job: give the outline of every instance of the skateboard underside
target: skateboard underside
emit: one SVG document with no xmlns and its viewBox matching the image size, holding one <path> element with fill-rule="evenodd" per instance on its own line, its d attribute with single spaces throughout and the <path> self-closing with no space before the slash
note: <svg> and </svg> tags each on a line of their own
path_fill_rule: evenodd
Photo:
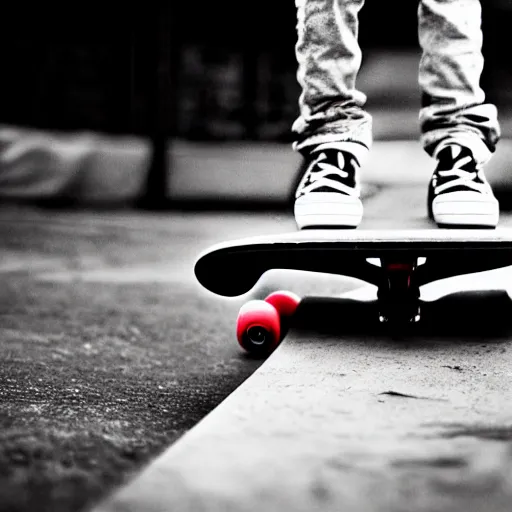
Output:
<svg viewBox="0 0 512 512">
<path fill-rule="evenodd" d="M 391 323 L 411 323 L 420 320 L 420 287 L 428 283 L 450 277 L 496 269 L 512 265 L 512 230 L 432 230 L 396 231 L 328 230 L 302 231 L 264 237 L 255 237 L 218 244 L 201 254 L 195 264 L 195 274 L 202 286 L 216 294 L 229 297 L 242 295 L 250 291 L 267 271 L 277 269 L 301 270 L 352 277 L 378 286 L 379 321 Z M 240 313 L 237 330 L 240 343 L 244 346 L 260 347 L 266 344 L 254 340 L 264 340 L 267 327 L 272 330 L 277 321 L 264 301 L 252 301 L 250 306 Z M 280 315 L 283 308 L 282 303 L 289 305 L 284 308 L 293 309 L 288 303 L 296 303 L 301 299 L 288 295 L 278 295 L 273 305 Z"/>
<path fill-rule="evenodd" d="M 251 290 L 266 271 L 276 269 L 289 269 L 340 275 L 357 278 L 379 287 L 385 275 L 385 270 L 392 264 L 413 264 L 415 283 L 419 286 L 448 277 L 494 269 L 512 265 L 512 230 L 436 230 L 386 231 L 329 230 L 303 231 L 242 239 L 215 245 L 200 255 L 196 262 L 195 273 L 198 280 L 205 288 L 216 294 L 232 297 L 244 294 Z M 380 260 L 380 266 L 374 263 Z"/>
</svg>

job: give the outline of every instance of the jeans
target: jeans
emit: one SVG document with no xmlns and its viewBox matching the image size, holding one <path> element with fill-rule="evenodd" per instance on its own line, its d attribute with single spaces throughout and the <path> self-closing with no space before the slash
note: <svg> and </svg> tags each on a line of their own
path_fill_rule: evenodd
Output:
<svg viewBox="0 0 512 512">
<path fill-rule="evenodd" d="M 455 141 L 471 148 L 476 158 L 482 165 L 489 160 L 501 135 L 496 106 L 485 102 L 485 95 L 479 84 L 484 62 L 482 53 L 481 8 L 480 0 L 420 0 L 418 10 L 418 36 L 422 52 L 418 73 L 418 79 L 422 100 L 419 116 L 422 147 L 433 157 L 446 142 Z M 302 90 L 299 100 L 300 115 L 292 127 L 296 140 L 293 147 L 297 150 L 322 142 L 348 140 L 359 142 L 370 148 L 372 141 L 372 117 L 364 108 L 367 98 L 356 86 L 356 78 L 362 62 L 362 53 L 358 43 L 358 14 L 364 4 L 364 0 L 295 0 L 297 11 L 297 35 L 296 54 L 298 67 L 297 78 Z"/>
</svg>

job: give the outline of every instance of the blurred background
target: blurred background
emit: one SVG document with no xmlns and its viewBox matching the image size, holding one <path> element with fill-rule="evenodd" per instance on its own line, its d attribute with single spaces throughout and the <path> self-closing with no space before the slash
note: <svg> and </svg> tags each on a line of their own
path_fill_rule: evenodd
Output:
<svg viewBox="0 0 512 512">
<path fill-rule="evenodd" d="M 195 2 L 151 3 L 99 9 L 93 6 L 14 5 L 3 10 L 3 27 L 0 33 L 0 194 L 3 199 L 40 202 L 47 205 L 116 204 L 154 208 L 238 201 L 280 205 L 286 203 L 293 188 L 301 161 L 291 150 L 290 127 L 297 115 L 298 89 L 294 48 L 296 40 L 294 3 L 263 0 L 249 5 L 236 1 Z M 369 95 L 368 109 L 373 115 L 376 141 L 417 141 L 419 98 L 417 68 L 420 55 L 417 37 L 417 1 L 384 2 L 368 0 L 361 14 L 360 43 L 365 54 L 357 86 Z M 498 106 L 505 141 L 512 135 L 512 60 L 507 55 L 512 12 L 511 0 L 485 0 L 483 18 L 485 67 L 482 83 L 489 99 Z"/>
</svg>

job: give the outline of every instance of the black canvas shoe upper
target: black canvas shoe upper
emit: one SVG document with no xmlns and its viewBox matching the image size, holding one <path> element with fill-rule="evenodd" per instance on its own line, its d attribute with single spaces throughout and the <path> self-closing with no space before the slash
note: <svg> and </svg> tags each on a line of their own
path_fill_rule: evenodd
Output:
<svg viewBox="0 0 512 512">
<path fill-rule="evenodd" d="M 358 175 L 360 164 L 356 156 L 348 150 L 354 143 L 338 142 L 331 142 L 318 145 L 306 155 L 307 163 L 307 167 L 303 177 L 296 191 L 296 199 L 312 192 L 329 192 L 359 197 L 360 193 L 360 189 Z"/>
<path fill-rule="evenodd" d="M 438 154 L 438 164 L 434 172 L 431 182 L 432 193 L 434 197 L 440 194 L 458 192 L 475 192 L 485 194 L 492 193 L 489 185 L 484 175 L 482 170 L 475 161 L 471 152 L 468 148 L 453 144 L 442 149 Z"/>
</svg>

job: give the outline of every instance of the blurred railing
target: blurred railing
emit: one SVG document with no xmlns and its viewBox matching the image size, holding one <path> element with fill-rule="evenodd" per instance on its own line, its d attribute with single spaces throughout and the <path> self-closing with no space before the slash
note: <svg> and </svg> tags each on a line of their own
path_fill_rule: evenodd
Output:
<svg viewBox="0 0 512 512">
<path fill-rule="evenodd" d="M 0 35 L 0 62 L 2 70 L 0 85 L 0 123 L 54 130 L 73 131 L 88 130 L 113 134 L 132 134 L 151 138 L 154 152 L 149 189 L 165 190 L 165 154 L 168 140 L 176 137 L 192 140 L 240 140 L 289 141 L 290 127 L 297 114 L 298 89 L 294 48 L 296 35 L 294 2 L 261 1 L 250 4 L 232 1 L 196 3 L 192 2 L 139 5 L 136 10 L 130 3 L 124 10 L 88 11 L 87 7 L 11 6 L 3 12 L 4 25 Z M 360 41 L 366 56 L 383 49 L 393 52 L 417 48 L 416 15 L 417 3 L 408 1 L 386 2 L 368 0 L 361 14 Z M 486 65 L 483 80 L 488 95 L 499 104 L 512 104 L 512 60 L 503 57 L 509 45 L 508 37 L 512 8 L 508 0 L 484 0 L 484 17 Z"/>
</svg>

